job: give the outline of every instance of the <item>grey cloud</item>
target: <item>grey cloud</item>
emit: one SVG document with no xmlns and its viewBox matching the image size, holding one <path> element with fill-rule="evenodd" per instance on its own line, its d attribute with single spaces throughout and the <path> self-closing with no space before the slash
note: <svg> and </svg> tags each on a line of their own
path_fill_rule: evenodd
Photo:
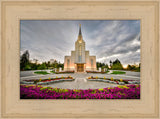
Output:
<svg viewBox="0 0 160 119">
<path fill-rule="evenodd" d="M 113 20 L 115 21 L 109 20 L 92 20 L 70 21 L 54 21 L 47 20 L 49 21 L 37 20 L 21 20 L 21 52 L 27 49 L 31 53 L 31 59 L 36 58 L 40 61 L 47 61 L 54 58 L 62 62 L 63 62 L 65 55 L 70 55 L 70 51 L 74 49 L 75 42 L 77 39 L 79 27 L 79 23 L 83 24 L 82 25 L 82 32 L 83 38 L 86 43 L 86 50 L 89 50 L 91 55 L 96 55 L 98 60 L 102 58 L 108 63 L 110 59 L 112 60 L 118 57 L 123 63 L 127 63 L 140 62 L 140 52 L 135 52 L 140 49 L 140 21 L 136 20 Z"/>
</svg>

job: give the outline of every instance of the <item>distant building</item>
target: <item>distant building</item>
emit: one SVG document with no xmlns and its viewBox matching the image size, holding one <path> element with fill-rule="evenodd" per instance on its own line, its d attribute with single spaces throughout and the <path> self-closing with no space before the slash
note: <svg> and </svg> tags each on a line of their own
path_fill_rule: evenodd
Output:
<svg viewBox="0 0 160 119">
<path fill-rule="evenodd" d="M 40 64 L 40 61 L 39 63 L 37 59 L 30 60 L 31 64 L 32 63 Z"/>
<path fill-rule="evenodd" d="M 71 56 L 65 56 L 64 61 L 64 71 L 69 71 L 82 72 L 91 71 L 95 71 L 97 70 L 96 65 L 96 56 L 91 56 L 89 55 L 89 51 L 86 51 L 85 48 L 85 43 L 83 39 L 81 29 L 81 25 L 79 25 L 79 33 L 77 41 L 75 43 L 75 51 L 71 51 Z"/>
<path fill-rule="evenodd" d="M 50 59 L 50 64 L 52 64 L 57 60 L 54 59 Z"/>
</svg>

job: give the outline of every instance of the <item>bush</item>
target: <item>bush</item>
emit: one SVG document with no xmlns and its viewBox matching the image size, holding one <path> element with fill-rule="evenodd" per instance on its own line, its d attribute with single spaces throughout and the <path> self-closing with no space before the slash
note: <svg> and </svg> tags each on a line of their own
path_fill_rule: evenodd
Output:
<svg viewBox="0 0 160 119">
<path fill-rule="evenodd" d="M 26 65 L 24 69 L 27 70 L 31 70 L 31 69 L 30 65 Z"/>
</svg>

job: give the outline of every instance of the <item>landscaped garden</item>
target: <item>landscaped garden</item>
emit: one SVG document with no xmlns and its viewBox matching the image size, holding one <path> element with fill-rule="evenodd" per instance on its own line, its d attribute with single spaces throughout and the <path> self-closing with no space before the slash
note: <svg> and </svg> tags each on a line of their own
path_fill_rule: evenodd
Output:
<svg viewBox="0 0 160 119">
<path fill-rule="evenodd" d="M 114 71 L 110 74 L 126 74 L 126 72 L 120 71 Z"/>
<path fill-rule="evenodd" d="M 99 73 L 104 74 L 110 72 L 108 71 L 104 71 L 106 72 L 102 71 L 100 72 L 98 71 L 85 71 L 88 73 Z"/>
<path fill-rule="evenodd" d="M 50 71 L 50 73 L 49 73 L 46 71 L 38 71 L 34 72 L 36 74 L 40 74 L 44 75 L 48 74 L 52 73 L 59 74 L 72 73 L 74 73 L 74 71 L 62 71 L 60 72 Z"/>
<path fill-rule="evenodd" d="M 37 79 L 25 80 L 21 81 L 21 84 L 33 84 L 40 85 L 54 83 L 66 81 L 72 81 L 76 80 L 72 77 L 71 76 L 65 77 L 61 76 L 63 77 L 50 78 L 46 79 L 43 79 L 39 78 L 41 79 Z"/>
<path fill-rule="evenodd" d="M 113 87 L 106 88 L 100 89 L 89 89 L 85 90 L 79 89 L 62 89 L 58 88 L 44 87 L 40 85 L 20 85 L 20 98 L 23 99 L 140 99 L 140 85 L 136 84 L 138 85 L 129 85 Z"/>
<path fill-rule="evenodd" d="M 89 81 L 97 81 L 109 83 L 122 85 L 129 84 L 140 84 L 140 81 L 132 80 L 128 80 L 124 79 L 126 80 L 120 79 L 114 79 L 112 76 L 110 79 L 105 77 L 101 78 L 103 77 L 96 77 L 98 76 L 95 77 L 91 76 L 86 79 Z"/>
<path fill-rule="evenodd" d="M 74 73 L 74 71 L 62 71 L 60 72 L 56 72 L 56 74 L 61 74 L 70 73 Z"/>
<path fill-rule="evenodd" d="M 46 71 L 37 71 L 33 73 L 38 74 L 44 74 L 42 75 L 51 74 Z"/>
</svg>

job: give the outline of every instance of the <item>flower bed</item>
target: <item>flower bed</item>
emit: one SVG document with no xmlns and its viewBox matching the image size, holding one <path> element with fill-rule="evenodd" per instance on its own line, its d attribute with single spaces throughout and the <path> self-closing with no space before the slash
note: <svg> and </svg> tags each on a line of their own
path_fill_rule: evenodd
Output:
<svg viewBox="0 0 160 119">
<path fill-rule="evenodd" d="M 87 80 L 90 81 L 100 81 L 108 83 L 119 84 L 119 85 L 130 84 L 140 84 L 140 81 L 130 80 L 116 79 L 110 78 L 112 79 L 107 78 L 103 77 L 105 78 L 96 77 L 90 76 L 92 77 L 88 77 Z"/>
<path fill-rule="evenodd" d="M 107 72 L 103 72 L 93 71 L 85 71 L 88 73 L 102 73 L 103 74 Z"/>
<path fill-rule="evenodd" d="M 24 85 L 20 85 L 20 98 L 23 99 L 140 99 L 140 85 L 134 85 L 120 86 L 111 88 L 95 89 L 89 89 L 85 90 L 79 89 L 72 89 L 74 90 L 69 89 L 51 88 L 51 87 L 33 86 Z"/>
<path fill-rule="evenodd" d="M 46 84 L 58 82 L 65 81 L 72 81 L 76 80 L 72 78 L 74 77 L 69 76 L 67 77 L 61 77 L 57 78 L 59 77 L 53 78 L 43 79 L 39 79 L 25 80 L 21 81 L 21 84 L 38 84 L 38 85 L 42 84 Z"/>
<path fill-rule="evenodd" d="M 74 73 L 74 71 L 63 71 L 59 72 L 54 72 L 57 74 L 70 73 Z"/>
</svg>

